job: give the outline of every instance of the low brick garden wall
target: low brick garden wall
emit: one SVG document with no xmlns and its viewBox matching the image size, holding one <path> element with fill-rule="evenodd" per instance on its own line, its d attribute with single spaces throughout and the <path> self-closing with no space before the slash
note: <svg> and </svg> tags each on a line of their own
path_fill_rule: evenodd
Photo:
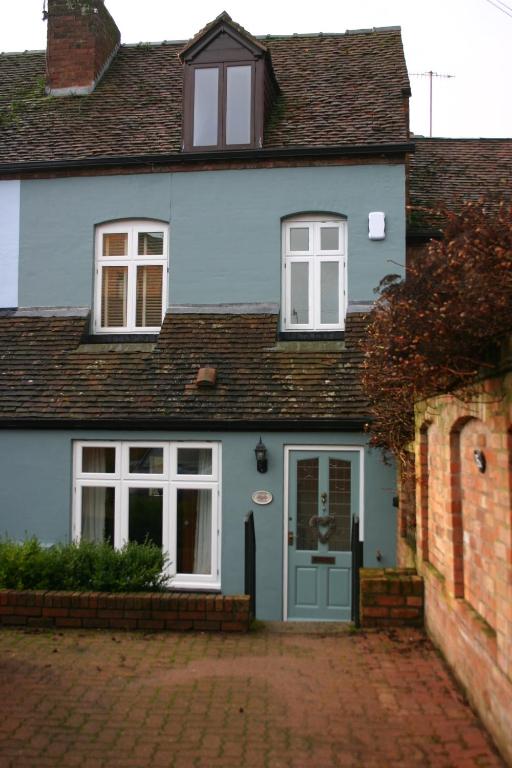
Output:
<svg viewBox="0 0 512 768">
<path fill-rule="evenodd" d="M 250 621 L 249 610 L 249 596 L 230 596 L 195 593 L 152 593 L 118 594 L 73 592 L 0 590 L 0 625 L 9 626 L 76 628 L 95 628 L 156 631 L 175 630 L 187 630 L 241 632 L 248 631 Z"/>
<path fill-rule="evenodd" d="M 414 569 L 404 568 L 396 569 L 360 569 L 360 621 L 362 627 L 417 626 L 423 626 L 424 587 L 423 580 Z"/>
</svg>

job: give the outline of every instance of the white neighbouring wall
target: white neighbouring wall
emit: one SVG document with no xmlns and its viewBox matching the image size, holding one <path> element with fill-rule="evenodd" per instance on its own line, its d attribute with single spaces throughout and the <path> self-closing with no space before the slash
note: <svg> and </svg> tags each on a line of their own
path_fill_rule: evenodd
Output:
<svg viewBox="0 0 512 768">
<path fill-rule="evenodd" d="M 20 180 L 0 181 L 0 308 L 10 308 L 18 306 L 18 276 L 19 254 L 20 204 Z"/>
</svg>

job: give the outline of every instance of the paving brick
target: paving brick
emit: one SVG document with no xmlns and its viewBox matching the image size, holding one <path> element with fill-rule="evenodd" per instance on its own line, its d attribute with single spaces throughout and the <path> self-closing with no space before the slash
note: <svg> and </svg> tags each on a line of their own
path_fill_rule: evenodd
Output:
<svg viewBox="0 0 512 768">
<path fill-rule="evenodd" d="M 407 768 L 503 768 L 503 764 L 423 631 L 410 628 L 371 632 L 306 635 L 300 628 L 292 633 L 261 632 L 244 634 L 122 633 L 99 631 L 34 632 L 5 628 L 0 631 L 0 702 L 6 702 L 0 720 L 0 764 L 15 768 L 64 768 L 68 766 L 122 768 L 275 768 L 376 768 L 399 765 Z"/>
</svg>

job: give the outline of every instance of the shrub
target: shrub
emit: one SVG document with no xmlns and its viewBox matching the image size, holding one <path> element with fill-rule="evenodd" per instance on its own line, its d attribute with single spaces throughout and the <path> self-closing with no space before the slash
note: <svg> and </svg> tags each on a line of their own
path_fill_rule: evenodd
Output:
<svg viewBox="0 0 512 768">
<path fill-rule="evenodd" d="M 481 375 L 492 373 L 501 338 L 512 331 L 512 204 L 481 200 L 464 203 L 458 213 L 438 210 L 437 215 L 445 221 L 442 240 L 432 240 L 420 258 L 408 264 L 406 280 L 391 275 L 381 283 L 380 293 L 363 347 L 365 354 L 363 385 L 370 403 L 372 443 L 390 450 L 405 461 L 405 446 L 414 435 L 414 403 L 443 392 L 454 392 L 460 397 L 472 398 L 471 385 Z"/>
<path fill-rule="evenodd" d="M 129 543 L 117 551 L 107 543 L 94 543 L 83 541 L 79 543 L 61 544 L 45 547 L 34 537 L 20 543 L 7 539 L 0 540 L 0 588 L 55 590 L 86 590 L 112 592 L 158 591 L 164 589 L 169 579 L 163 572 L 168 559 L 157 546 L 149 543 Z"/>
</svg>

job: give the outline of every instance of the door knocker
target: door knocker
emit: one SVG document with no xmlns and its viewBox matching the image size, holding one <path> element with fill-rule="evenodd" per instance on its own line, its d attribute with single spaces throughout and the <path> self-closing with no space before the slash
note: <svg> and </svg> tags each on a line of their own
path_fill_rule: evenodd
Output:
<svg viewBox="0 0 512 768">
<path fill-rule="evenodd" d="M 311 517 L 309 521 L 309 526 L 317 531 L 318 538 L 321 543 L 327 543 L 331 535 L 336 530 L 336 522 L 335 517 L 327 515 L 328 516 L 320 516 L 316 515 Z M 325 530 L 321 530 L 322 526 Z"/>
</svg>

